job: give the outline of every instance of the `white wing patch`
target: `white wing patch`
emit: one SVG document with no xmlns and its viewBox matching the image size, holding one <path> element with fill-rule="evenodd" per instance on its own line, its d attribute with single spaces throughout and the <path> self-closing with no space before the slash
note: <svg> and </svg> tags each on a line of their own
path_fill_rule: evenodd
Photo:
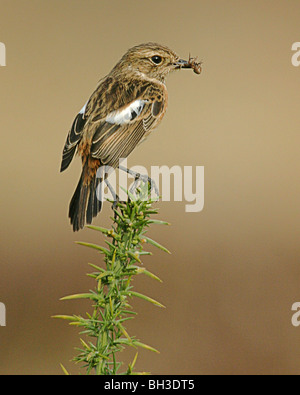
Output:
<svg viewBox="0 0 300 395">
<path fill-rule="evenodd" d="M 79 112 L 79 114 L 80 114 L 84 115 L 85 113 L 86 107 L 88 102 L 86 102 L 86 103 L 83 107 Z"/>
<path fill-rule="evenodd" d="M 133 102 L 128 106 L 124 109 L 120 111 L 114 111 L 108 114 L 105 120 L 109 123 L 113 124 L 117 124 L 120 125 L 128 123 L 135 118 L 140 115 L 141 112 L 146 102 L 146 100 L 142 100 L 138 99 Z"/>
</svg>

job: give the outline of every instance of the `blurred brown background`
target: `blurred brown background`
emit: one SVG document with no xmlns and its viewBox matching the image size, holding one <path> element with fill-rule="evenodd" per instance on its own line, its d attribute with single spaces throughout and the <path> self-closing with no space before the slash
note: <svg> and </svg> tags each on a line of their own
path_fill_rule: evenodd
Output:
<svg viewBox="0 0 300 395">
<path fill-rule="evenodd" d="M 292 44 L 299 40 L 300 1 L 235 1 L 155 0 L 149 1 L 51 0 L 0 0 L 0 41 L 6 44 L 8 66 L 0 68 L 1 131 L 1 229 L 0 302 L 6 303 L 7 327 L 0 327 L 0 374 L 61 374 L 60 361 L 74 375 L 81 370 L 70 361 L 79 345 L 78 330 L 50 317 L 55 314 L 83 314 L 90 309 L 89 303 L 75 301 L 63 302 L 58 299 L 68 294 L 87 291 L 94 283 L 85 274 L 89 271 L 88 262 L 101 263 L 101 256 L 75 244 L 77 240 L 103 243 L 98 233 L 88 230 L 73 234 L 67 216 L 68 204 L 79 178 L 80 162 L 78 157 L 64 174 L 59 173 L 61 154 L 66 135 L 74 117 L 92 92 L 98 80 L 107 73 L 128 48 L 141 42 L 156 41 L 169 46 L 184 58 L 190 53 L 205 61 L 201 76 L 186 71 L 168 77 L 169 105 L 167 115 L 157 131 L 129 157 L 128 165 L 182 165 L 205 166 L 205 208 L 201 213 L 185 213 L 184 203 L 159 202 L 160 218 L 171 222 L 171 227 L 153 227 L 149 234 L 173 251 L 171 256 L 154 249 L 154 255 L 144 262 L 146 267 L 164 280 L 163 285 L 146 278 L 138 278 L 135 282 L 136 289 L 162 302 L 167 308 L 163 310 L 136 299 L 132 305 L 140 313 L 127 327 L 128 331 L 161 351 L 159 355 L 141 349 L 136 368 L 158 374 L 300 374 L 300 329 L 291 326 L 292 304 L 300 300 L 299 120 L 300 86 L 300 68 L 291 66 Z M 109 227 L 110 207 L 106 207 L 94 223 Z M 124 353 L 125 362 L 135 355 L 134 349 Z"/>
</svg>

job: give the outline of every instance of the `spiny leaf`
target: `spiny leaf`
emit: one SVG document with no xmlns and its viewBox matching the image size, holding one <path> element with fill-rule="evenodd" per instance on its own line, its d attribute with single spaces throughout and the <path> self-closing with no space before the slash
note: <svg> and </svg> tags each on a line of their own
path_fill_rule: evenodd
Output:
<svg viewBox="0 0 300 395">
<path fill-rule="evenodd" d="M 80 341 L 83 346 L 88 350 L 91 350 L 91 347 L 87 345 L 87 344 L 84 340 L 80 338 Z"/>
<path fill-rule="evenodd" d="M 60 363 L 60 365 L 65 375 L 70 375 L 64 366 Z"/>
<path fill-rule="evenodd" d="M 147 243 L 151 244 L 160 249 L 168 253 L 169 254 L 171 254 L 171 252 L 163 246 L 157 242 L 150 238 L 143 235 L 143 239 L 145 239 Z"/>
<path fill-rule="evenodd" d="M 140 259 L 139 260 L 138 252 L 132 253 L 134 252 L 128 251 L 128 255 L 135 260 L 140 263 L 142 263 Z"/>
<path fill-rule="evenodd" d="M 72 321 L 78 321 L 78 317 L 74 316 L 64 315 L 55 315 L 53 316 L 52 317 L 52 318 L 61 319 Z"/>
<path fill-rule="evenodd" d="M 140 347 L 154 352 L 159 353 L 159 351 L 152 347 L 139 341 L 133 340 L 131 342 L 126 338 L 120 338 L 116 340 L 115 339 L 115 343 L 120 344 L 124 344 L 135 347 Z"/>
<path fill-rule="evenodd" d="M 107 234 L 109 231 L 109 229 L 104 228 L 97 226 L 90 225 L 86 226 L 86 227 L 93 230 L 99 231 L 105 234 Z"/>
<path fill-rule="evenodd" d="M 132 372 L 131 375 L 149 375 L 152 373 L 148 372 Z"/>
<path fill-rule="evenodd" d="M 129 294 L 129 296 L 135 296 L 147 301 L 159 307 L 165 308 L 166 307 L 157 301 L 147 296 L 140 293 L 134 291 L 130 291 Z"/>
<path fill-rule="evenodd" d="M 70 295 L 60 298 L 61 301 L 65 300 L 82 299 L 99 299 L 98 295 L 89 293 L 80 293 L 82 294 L 78 294 Z"/>
<path fill-rule="evenodd" d="M 117 325 L 125 337 L 126 337 L 128 341 L 132 343 L 132 340 L 130 336 L 125 329 L 123 325 L 119 322 L 118 325 Z"/>
<path fill-rule="evenodd" d="M 136 274 L 144 274 L 152 278 L 153 279 L 158 281 L 162 283 L 162 280 L 158 277 L 149 271 L 142 267 L 133 266 L 135 269 L 136 267 Z"/>
<path fill-rule="evenodd" d="M 89 265 L 95 269 L 99 271 L 103 272 L 106 270 L 94 264 L 90 263 L 87 264 Z"/>
<path fill-rule="evenodd" d="M 150 351 L 152 351 L 156 353 L 161 353 L 158 350 L 153 347 L 150 346 L 139 341 L 134 341 L 134 345 L 139 346 L 137 347 L 141 347 Z"/>
<path fill-rule="evenodd" d="M 147 221 L 149 222 L 147 223 L 152 224 L 166 225 L 170 225 L 171 224 L 165 221 L 158 220 L 152 219 L 151 219 Z"/>
<path fill-rule="evenodd" d="M 112 271 L 105 271 L 103 272 L 95 278 L 98 280 L 101 279 L 101 278 L 109 276 L 114 276 L 114 272 Z"/>
<path fill-rule="evenodd" d="M 107 249 L 103 247 L 92 243 L 80 242 L 76 242 L 76 244 L 77 244 L 88 247 L 94 249 L 95 249 L 101 252 L 102 253 L 107 254 L 105 255 L 109 254 L 109 250 L 107 250 Z"/>
<path fill-rule="evenodd" d="M 134 358 L 131 364 L 130 363 L 131 369 L 133 369 L 137 360 L 138 354 L 139 353 L 136 353 Z"/>
</svg>

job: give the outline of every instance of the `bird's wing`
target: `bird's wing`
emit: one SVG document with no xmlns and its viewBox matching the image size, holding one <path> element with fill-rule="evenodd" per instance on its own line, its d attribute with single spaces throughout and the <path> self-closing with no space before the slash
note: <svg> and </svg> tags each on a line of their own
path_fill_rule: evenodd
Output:
<svg viewBox="0 0 300 395">
<path fill-rule="evenodd" d="M 165 88 L 160 86 L 154 86 L 150 84 L 142 93 L 132 100 L 126 105 L 112 111 L 108 112 L 108 114 L 98 122 L 93 135 L 90 153 L 95 158 L 99 159 L 102 164 L 115 168 L 119 165 L 119 158 L 126 158 L 141 141 L 159 122 L 164 114 L 167 105 Z"/>
<path fill-rule="evenodd" d="M 61 168 L 61 172 L 65 170 L 69 165 L 72 160 L 78 144 L 82 137 L 86 120 L 85 114 L 86 104 L 82 109 L 77 115 L 68 134 L 64 147 L 62 157 Z"/>
<path fill-rule="evenodd" d="M 90 153 L 93 158 L 100 159 L 101 163 L 116 168 L 120 158 L 126 158 L 147 133 L 156 126 L 164 114 L 167 104 L 167 94 L 166 89 L 163 84 L 155 84 L 151 81 L 145 80 L 117 80 L 109 75 L 100 81 L 96 89 L 88 101 L 76 117 L 70 130 L 64 147 L 61 167 L 61 171 L 65 170 L 71 162 L 77 147 L 83 136 L 86 136 L 86 140 L 90 142 Z"/>
</svg>

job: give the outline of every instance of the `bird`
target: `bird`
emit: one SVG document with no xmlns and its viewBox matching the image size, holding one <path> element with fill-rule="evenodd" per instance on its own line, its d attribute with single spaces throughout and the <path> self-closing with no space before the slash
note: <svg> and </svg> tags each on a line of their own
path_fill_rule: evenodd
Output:
<svg viewBox="0 0 300 395">
<path fill-rule="evenodd" d="M 84 228 L 85 224 L 91 224 L 93 219 L 101 211 L 102 202 L 97 195 L 97 189 L 104 177 L 97 177 L 97 170 L 102 166 L 109 166 L 115 169 L 119 166 L 119 158 L 127 158 L 134 149 L 138 145 L 158 126 L 165 114 L 168 102 L 168 94 L 165 80 L 167 75 L 175 70 L 186 69 L 193 69 L 195 73 L 199 74 L 201 70 L 201 63 L 190 57 L 186 60 L 181 59 L 175 52 L 166 46 L 151 42 L 135 45 L 127 51 L 108 74 L 101 79 L 89 99 L 76 116 L 68 133 L 63 150 L 60 172 L 66 170 L 70 164 L 76 151 L 82 159 L 82 172 L 77 186 L 69 206 L 69 218 L 74 232 Z"/>
</svg>

